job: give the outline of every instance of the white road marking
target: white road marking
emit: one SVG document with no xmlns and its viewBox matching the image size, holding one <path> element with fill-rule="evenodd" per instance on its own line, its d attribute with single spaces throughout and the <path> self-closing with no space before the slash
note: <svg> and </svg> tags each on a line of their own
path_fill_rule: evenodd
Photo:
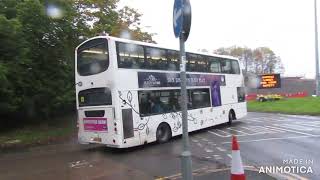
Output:
<svg viewBox="0 0 320 180">
<path fill-rule="evenodd" d="M 231 154 L 227 154 L 228 157 L 232 158 L 232 155 Z"/>
<path fill-rule="evenodd" d="M 273 121 L 282 122 L 291 122 L 293 120 L 287 119 L 278 119 L 280 120 L 275 120 Z"/>
<path fill-rule="evenodd" d="M 204 150 L 208 153 L 212 153 L 213 151 L 213 150 L 205 148 Z"/>
<path fill-rule="evenodd" d="M 310 122 L 309 120 L 308 122 L 304 122 L 302 123 L 307 123 L 311 124 L 320 125 L 320 121 L 312 121 Z"/>
<path fill-rule="evenodd" d="M 308 126 L 313 127 L 320 128 L 320 125 L 309 124 L 303 123 L 299 123 L 299 125 Z"/>
<path fill-rule="evenodd" d="M 203 145 L 201 143 L 197 143 L 197 144 L 199 147 L 203 147 Z"/>
<path fill-rule="evenodd" d="M 204 141 L 210 141 L 208 139 L 204 138 L 200 139 Z"/>
<path fill-rule="evenodd" d="M 220 137 L 231 137 L 230 133 L 229 135 L 223 135 L 216 133 L 212 131 L 207 131 L 210 133 Z M 218 130 L 217 128 L 216 130 Z"/>
<path fill-rule="evenodd" d="M 225 134 L 231 134 L 227 132 L 219 129 L 215 129 L 215 130 Z"/>
<path fill-rule="evenodd" d="M 263 121 L 260 120 L 248 119 L 246 121 L 261 122 Z"/>
<path fill-rule="evenodd" d="M 261 126 L 250 126 L 246 127 L 239 127 L 245 129 L 246 129 L 250 131 L 258 131 L 254 133 L 250 133 L 250 135 L 266 134 L 273 133 L 285 132 L 286 131 L 278 130 L 272 130 L 268 128 Z"/>
<path fill-rule="evenodd" d="M 276 118 L 279 119 L 284 119 L 289 120 L 287 119 L 289 118 L 280 116 Z"/>
<path fill-rule="evenodd" d="M 306 138 L 313 138 L 320 137 L 320 135 L 314 135 L 310 136 L 306 135 L 307 136 L 294 136 L 290 137 L 276 138 L 269 138 L 261 139 L 249 140 L 237 141 L 240 142 L 258 142 L 262 141 L 277 140 L 291 139 Z M 230 144 L 233 142 L 223 142 L 220 144 Z"/>
<path fill-rule="evenodd" d="M 281 123 L 273 124 L 270 126 L 258 126 L 260 125 L 254 126 L 250 126 L 244 127 L 240 126 L 236 128 L 234 127 L 227 128 L 223 130 L 217 129 L 206 131 L 208 132 L 219 137 L 226 138 L 233 136 L 231 135 L 240 136 L 249 136 L 262 134 L 266 134 L 281 133 L 290 132 L 303 135 L 311 136 L 315 135 L 303 131 L 313 131 L 318 129 L 316 128 L 320 128 L 320 122 L 316 122 L 312 121 L 314 122 L 294 122 L 289 124 L 287 123 Z M 207 139 L 202 137 L 198 137 L 203 141 L 210 141 Z M 278 121 L 282 121 L 287 118 L 281 117 L 281 118 L 282 119 Z"/>
<path fill-rule="evenodd" d="M 302 132 L 289 129 L 285 129 L 277 127 L 271 126 L 264 126 L 272 129 L 278 129 L 283 130 L 289 132 L 291 132 L 304 135 L 311 136 L 315 136 L 312 134 Z"/>
<path fill-rule="evenodd" d="M 251 131 L 253 133 L 246 133 L 249 135 L 264 134 L 266 132 L 259 131 L 261 132 L 256 132 L 255 133 L 256 129 L 254 129 L 246 127 L 238 127 L 244 129 L 247 131 Z"/>
<path fill-rule="evenodd" d="M 316 120 L 320 120 L 320 118 L 318 117 L 310 116 L 296 115 L 283 115 L 285 114 L 281 115 L 282 116 L 284 116 L 296 118 L 308 119 L 311 120 L 309 119 Z"/>
<path fill-rule="evenodd" d="M 247 133 L 233 128 L 227 128 L 227 129 L 237 132 L 242 133 L 244 135 L 250 135 Z"/>
<path fill-rule="evenodd" d="M 316 121 L 306 121 L 308 122 L 304 121 L 297 121 L 299 122 L 295 122 L 295 124 L 305 124 L 316 125 L 320 127 L 320 122 Z"/>
<path fill-rule="evenodd" d="M 191 139 L 191 140 L 191 141 L 196 143 L 200 141 L 193 139 Z"/>
<path fill-rule="evenodd" d="M 288 128 L 296 130 L 311 131 L 315 128 L 313 128 L 304 126 L 305 125 L 295 124 L 274 124 L 274 126 L 282 127 L 284 128 Z"/>
<path fill-rule="evenodd" d="M 312 122 L 309 121 L 307 122 L 318 124 L 320 124 L 320 121 L 310 121 Z"/>
<path fill-rule="evenodd" d="M 252 133 L 246 132 L 242 130 L 231 128 L 227 128 L 226 130 L 237 132 L 242 134 L 237 134 L 229 132 L 224 131 L 222 130 L 216 129 L 213 131 L 207 131 L 210 133 L 217 136 L 225 138 L 230 137 L 233 135 L 238 136 L 249 136 L 261 134 L 274 133 L 285 132 L 287 131 L 276 129 L 271 129 L 266 127 L 260 126 L 255 126 L 241 127 L 241 126 L 237 128 L 240 128 L 245 129 L 250 131 L 254 133 Z"/>
<path fill-rule="evenodd" d="M 224 159 L 219 155 L 213 155 L 214 158 L 218 160 L 220 159 Z"/>
<path fill-rule="evenodd" d="M 287 131 L 283 130 L 277 129 L 268 128 L 264 126 L 260 126 L 261 128 L 267 130 L 268 132 L 275 133 L 283 133 Z"/>
<path fill-rule="evenodd" d="M 258 120 L 262 118 L 263 117 L 254 117 L 250 118 L 245 119 L 247 120 Z"/>
<path fill-rule="evenodd" d="M 269 133 L 282 132 L 286 132 L 282 130 L 277 130 L 268 128 L 264 126 L 250 126 L 249 128 L 253 130 L 265 132 L 263 133 Z"/>
<path fill-rule="evenodd" d="M 260 134 L 275 133 L 269 130 L 266 131 L 266 128 L 259 128 L 255 127 L 257 128 L 253 128 L 251 127 L 252 128 L 246 127 L 239 127 L 253 132 L 255 133 L 251 133 L 248 135 L 256 135 Z M 254 132 L 257 131 L 259 132 Z"/>
<path fill-rule="evenodd" d="M 215 146 L 216 144 L 210 141 L 209 140 L 208 144 L 213 145 Z"/>
<path fill-rule="evenodd" d="M 70 168 L 82 168 L 84 166 L 89 164 L 87 161 L 83 160 L 82 161 L 70 162 L 69 165 Z"/>
<path fill-rule="evenodd" d="M 198 135 L 197 136 L 198 140 L 206 141 L 210 141 L 209 140 L 202 136 Z"/>
<path fill-rule="evenodd" d="M 222 152 L 223 152 L 227 151 L 225 149 L 220 147 L 217 147 L 215 148 Z"/>
</svg>

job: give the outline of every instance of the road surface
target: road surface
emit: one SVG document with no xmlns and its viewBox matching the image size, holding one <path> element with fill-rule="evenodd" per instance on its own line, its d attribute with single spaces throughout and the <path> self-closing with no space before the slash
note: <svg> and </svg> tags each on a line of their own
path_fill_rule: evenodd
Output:
<svg viewBox="0 0 320 180">
<path fill-rule="evenodd" d="M 313 179 L 320 177 L 320 158 L 319 153 L 320 145 L 319 141 L 320 135 L 320 117 L 286 115 L 263 113 L 249 113 L 247 117 L 243 119 L 235 121 L 232 126 L 222 125 L 192 133 L 190 136 L 190 142 L 192 149 L 192 161 L 195 172 L 195 176 L 200 176 L 205 174 L 209 171 L 228 168 L 231 161 L 231 152 L 230 147 L 232 135 L 237 135 L 240 146 L 242 159 L 246 167 L 260 169 L 261 167 L 270 166 L 284 167 L 289 166 L 295 166 L 299 167 L 303 166 L 312 168 L 312 173 L 298 173 L 297 175 L 291 174 L 294 177 Z M 148 179 L 155 179 L 163 177 L 174 179 L 179 179 L 180 165 L 180 161 L 179 156 L 181 152 L 181 137 L 173 138 L 169 143 L 161 144 L 155 143 L 139 147 L 123 150 L 112 149 L 101 146 L 87 146 L 79 145 L 74 142 L 69 142 L 63 144 L 35 147 L 18 151 L 2 153 L 0 155 L 0 179 L 4 180 L 37 179 L 55 180 L 70 179 L 80 180 L 89 179 L 97 180 L 108 179 L 118 179 L 124 180 L 135 179 L 139 180 Z"/>
</svg>

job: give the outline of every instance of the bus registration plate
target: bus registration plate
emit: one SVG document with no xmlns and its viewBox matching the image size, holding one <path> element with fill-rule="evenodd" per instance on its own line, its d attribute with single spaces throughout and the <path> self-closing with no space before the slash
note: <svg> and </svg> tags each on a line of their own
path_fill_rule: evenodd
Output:
<svg viewBox="0 0 320 180">
<path fill-rule="evenodd" d="M 92 139 L 94 140 L 92 141 L 98 142 L 102 142 L 102 139 L 100 137 L 96 137 Z"/>
</svg>

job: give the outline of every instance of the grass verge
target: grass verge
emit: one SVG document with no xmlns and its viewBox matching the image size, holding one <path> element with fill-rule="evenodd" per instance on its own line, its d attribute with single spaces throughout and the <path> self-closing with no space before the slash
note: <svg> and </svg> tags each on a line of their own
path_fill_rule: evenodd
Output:
<svg viewBox="0 0 320 180">
<path fill-rule="evenodd" d="M 26 126 L 22 128 L 14 129 L 4 132 L 0 132 L 0 148 L 4 148 L 17 147 L 34 145 L 43 144 L 48 144 L 59 141 L 62 141 L 73 136 L 75 132 L 76 127 L 75 126 L 75 116 L 68 116 L 63 118 L 55 119 L 50 122 L 43 122 L 37 125 L 32 125 Z"/>
<path fill-rule="evenodd" d="M 277 101 L 273 101 L 263 102 L 252 101 L 248 102 L 248 111 L 265 112 L 274 112 L 288 114 L 293 114 L 298 115 L 296 114 L 303 115 L 320 115 L 320 97 L 306 97 L 304 98 L 290 98 Z"/>
</svg>

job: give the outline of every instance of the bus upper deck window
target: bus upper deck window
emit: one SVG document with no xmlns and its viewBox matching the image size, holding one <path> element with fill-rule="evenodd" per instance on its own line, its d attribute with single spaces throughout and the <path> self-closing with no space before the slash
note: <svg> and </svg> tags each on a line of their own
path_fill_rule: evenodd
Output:
<svg viewBox="0 0 320 180">
<path fill-rule="evenodd" d="M 232 69 L 232 73 L 235 74 L 240 74 L 240 69 L 238 61 L 234 60 L 233 59 L 231 63 Z"/>
<path fill-rule="evenodd" d="M 230 60 L 226 59 L 222 59 L 221 61 L 221 65 L 222 73 L 227 73 L 228 74 L 232 73 L 231 63 Z"/>
<path fill-rule="evenodd" d="M 106 39 L 94 39 L 92 40 L 87 42 L 78 48 L 77 55 L 77 69 L 79 74 L 83 76 L 86 76 L 100 73 L 108 69 L 109 63 L 109 59 L 107 41 Z"/>
<path fill-rule="evenodd" d="M 118 63 L 118 67 L 121 68 L 138 69 L 142 67 L 144 63 L 144 51 L 142 46 L 140 45 L 117 42 L 117 49 Z"/>
</svg>

